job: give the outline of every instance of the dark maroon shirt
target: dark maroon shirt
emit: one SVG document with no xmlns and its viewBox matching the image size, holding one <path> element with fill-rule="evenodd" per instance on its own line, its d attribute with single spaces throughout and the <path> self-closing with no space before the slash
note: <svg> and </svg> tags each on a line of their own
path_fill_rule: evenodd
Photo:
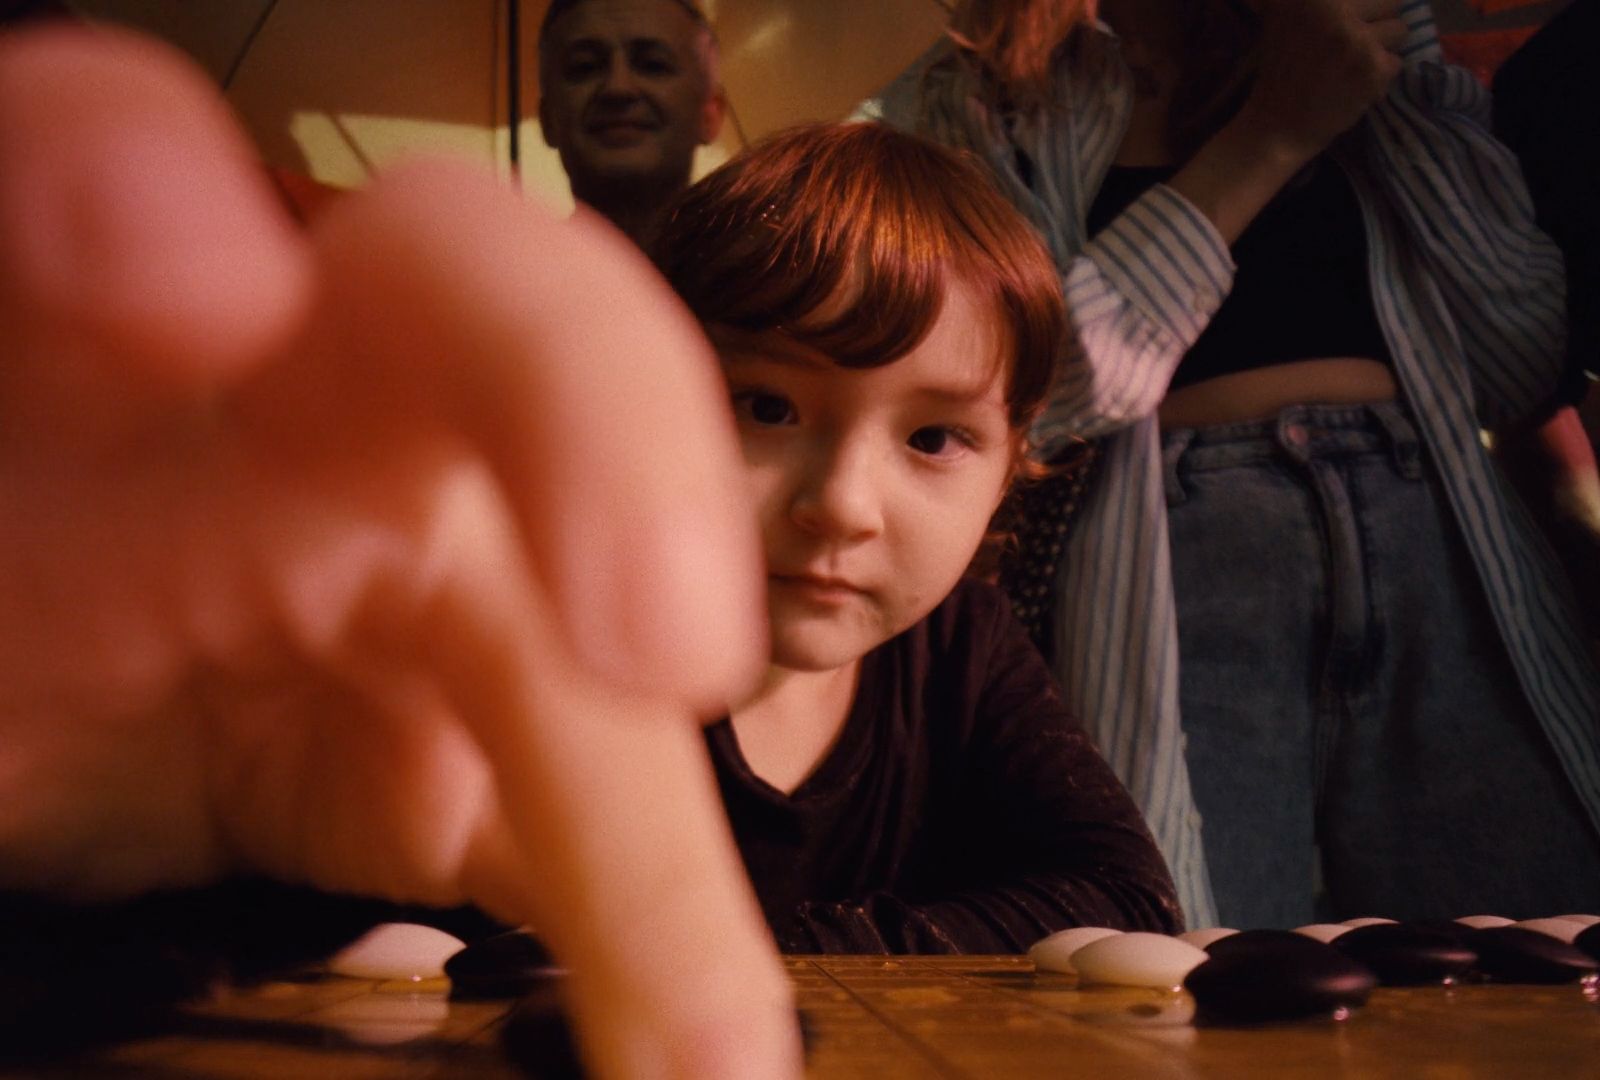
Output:
<svg viewBox="0 0 1600 1080">
<path fill-rule="evenodd" d="M 799 953 L 1018 953 L 1046 934 L 1078 924 L 1176 933 L 1183 925 L 1170 875 L 1134 803 L 1062 703 L 1052 677 L 998 589 L 969 580 L 921 622 L 864 657 L 856 700 L 835 746 L 792 794 L 784 795 L 750 772 L 727 720 L 707 729 L 707 740 L 737 841 L 781 950 Z"/>
</svg>

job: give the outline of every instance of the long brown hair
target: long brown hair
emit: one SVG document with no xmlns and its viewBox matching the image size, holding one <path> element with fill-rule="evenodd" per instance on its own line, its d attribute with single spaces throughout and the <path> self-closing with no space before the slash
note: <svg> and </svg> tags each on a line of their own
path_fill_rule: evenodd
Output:
<svg viewBox="0 0 1600 1080">
<path fill-rule="evenodd" d="M 1171 6 L 1173 37 L 1184 44 L 1168 123 L 1169 139 L 1179 159 L 1185 159 L 1236 111 L 1251 86 L 1260 19 L 1248 5 L 1237 0 L 1174 0 Z M 1098 16 L 1100 0 L 961 0 L 951 17 L 949 35 L 982 65 L 1002 91 L 1008 104 L 1025 110 L 1044 107 L 1048 101 L 1051 70 L 1056 51 L 1077 30 Z"/>
<path fill-rule="evenodd" d="M 1075 29 L 1095 19 L 1098 0 L 963 0 L 951 15 L 949 35 L 979 60 L 1018 105 L 1026 107 L 1041 104 L 1047 95 L 1053 54 Z"/>
</svg>

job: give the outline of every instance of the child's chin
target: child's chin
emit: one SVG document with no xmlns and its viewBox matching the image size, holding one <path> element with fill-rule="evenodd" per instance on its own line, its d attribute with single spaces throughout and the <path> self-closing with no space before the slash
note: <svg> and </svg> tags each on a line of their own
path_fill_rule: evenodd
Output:
<svg viewBox="0 0 1600 1080">
<path fill-rule="evenodd" d="M 772 662 L 776 666 L 796 671 L 822 672 L 835 670 L 857 660 L 882 642 L 864 637 L 859 641 L 841 641 L 842 635 L 834 634 L 829 641 L 807 640 L 805 635 L 786 636 L 775 630 L 772 653 Z"/>
</svg>

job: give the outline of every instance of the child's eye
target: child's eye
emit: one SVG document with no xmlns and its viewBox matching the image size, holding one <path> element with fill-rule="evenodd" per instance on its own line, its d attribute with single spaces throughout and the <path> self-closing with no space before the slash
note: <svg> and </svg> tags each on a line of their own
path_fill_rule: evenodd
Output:
<svg viewBox="0 0 1600 1080">
<path fill-rule="evenodd" d="M 767 391 L 751 390 L 738 392 L 733 395 L 733 406 L 738 417 L 763 426 L 774 426 L 793 423 L 795 419 L 794 405 L 783 395 Z"/>
<path fill-rule="evenodd" d="M 918 429 L 909 436 L 907 443 L 911 448 L 922 454 L 932 457 L 948 457 L 972 445 L 972 441 L 957 429 L 943 426 L 927 426 Z"/>
</svg>

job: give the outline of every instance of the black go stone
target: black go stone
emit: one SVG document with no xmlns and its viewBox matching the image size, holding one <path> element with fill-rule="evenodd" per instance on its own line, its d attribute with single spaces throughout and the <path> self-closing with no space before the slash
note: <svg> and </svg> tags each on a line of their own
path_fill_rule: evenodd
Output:
<svg viewBox="0 0 1600 1080">
<path fill-rule="evenodd" d="M 1581 948 L 1545 934 L 1517 926 L 1500 926 L 1477 930 L 1466 940 L 1478 954 L 1477 972 L 1493 980 L 1510 983 L 1560 984 L 1591 976 L 1600 970 L 1600 961 Z"/>
<path fill-rule="evenodd" d="M 1477 932 L 1477 928 L 1452 920 L 1421 920 L 1403 924 L 1416 929 L 1424 930 L 1447 937 L 1458 945 L 1467 945 L 1470 937 Z"/>
<path fill-rule="evenodd" d="M 1572 944 L 1591 957 L 1600 960 L 1600 922 L 1586 928 L 1577 935 Z"/>
<path fill-rule="evenodd" d="M 451 981 L 450 997 L 456 1000 L 509 999 L 523 996 L 541 982 L 557 975 L 560 969 L 549 950 L 537 936 L 526 930 L 516 929 L 493 935 L 468 945 L 451 956 L 444 964 L 444 971 Z"/>
<path fill-rule="evenodd" d="M 1384 985 L 1399 986 L 1439 983 L 1458 979 L 1472 969 L 1479 957 L 1464 941 L 1464 936 L 1423 925 L 1385 923 L 1357 927 L 1342 934 L 1330 943 L 1334 948 L 1370 968 Z"/>
<path fill-rule="evenodd" d="M 1339 1010 L 1363 1005 L 1379 980 L 1370 968 L 1324 943 L 1289 930 L 1248 930 L 1215 941 L 1205 949 L 1211 957 L 1190 972 L 1183 985 L 1195 998 L 1198 1018 L 1207 1022 L 1248 1023 L 1336 1014 Z"/>
</svg>

